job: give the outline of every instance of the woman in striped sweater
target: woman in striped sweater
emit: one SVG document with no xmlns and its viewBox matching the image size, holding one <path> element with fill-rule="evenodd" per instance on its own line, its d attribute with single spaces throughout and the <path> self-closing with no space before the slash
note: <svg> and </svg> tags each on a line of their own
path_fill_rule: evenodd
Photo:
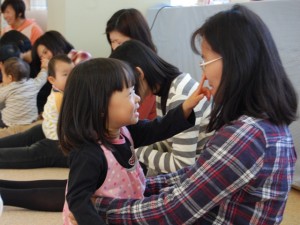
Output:
<svg viewBox="0 0 300 225">
<path fill-rule="evenodd" d="M 129 40 L 121 45 L 112 52 L 110 57 L 126 61 L 133 68 L 137 80 L 135 90 L 142 100 L 150 94 L 156 95 L 156 109 L 158 117 L 166 114 L 169 110 L 174 108 L 183 102 L 197 88 L 198 84 L 189 74 L 180 72 L 179 69 L 160 58 L 155 52 L 141 42 L 134 40 Z M 179 169 L 194 163 L 206 140 L 212 133 L 206 133 L 205 130 L 209 120 L 208 115 L 210 114 L 211 106 L 210 102 L 205 98 L 195 107 L 196 121 L 195 126 L 168 139 L 154 144 L 136 149 L 137 155 L 140 161 L 148 167 L 148 171 L 147 175 L 150 176 L 162 173 L 174 172 Z"/>
</svg>

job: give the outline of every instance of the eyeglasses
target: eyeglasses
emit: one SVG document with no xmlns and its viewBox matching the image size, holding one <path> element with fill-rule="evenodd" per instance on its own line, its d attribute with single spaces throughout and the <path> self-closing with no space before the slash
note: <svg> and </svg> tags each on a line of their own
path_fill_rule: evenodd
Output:
<svg viewBox="0 0 300 225">
<path fill-rule="evenodd" d="M 203 60 L 203 62 L 199 64 L 203 71 L 204 69 L 205 71 L 205 66 L 219 60 L 223 58 L 221 57 L 205 62 Z"/>
</svg>

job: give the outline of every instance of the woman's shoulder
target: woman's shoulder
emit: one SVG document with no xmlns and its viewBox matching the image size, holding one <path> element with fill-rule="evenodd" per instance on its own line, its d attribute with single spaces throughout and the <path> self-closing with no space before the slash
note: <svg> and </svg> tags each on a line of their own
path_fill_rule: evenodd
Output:
<svg viewBox="0 0 300 225">
<path fill-rule="evenodd" d="M 242 115 L 236 120 L 235 120 L 228 124 L 223 126 L 220 130 L 221 131 L 225 131 L 233 133 L 241 133 L 245 136 L 249 135 L 250 136 L 256 133 L 261 134 L 255 136 L 260 139 L 264 139 L 266 143 L 273 142 L 280 139 L 285 138 L 291 137 L 290 131 L 287 125 L 278 125 L 270 121 L 269 119 L 257 118 L 250 116 L 246 115 Z"/>
</svg>

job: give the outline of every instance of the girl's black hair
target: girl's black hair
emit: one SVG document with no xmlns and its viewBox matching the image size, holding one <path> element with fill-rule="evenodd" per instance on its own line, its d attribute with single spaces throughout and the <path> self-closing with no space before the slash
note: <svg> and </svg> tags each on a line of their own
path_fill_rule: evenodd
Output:
<svg viewBox="0 0 300 225">
<path fill-rule="evenodd" d="M 297 95 L 284 69 L 274 41 L 268 28 L 259 16 L 244 6 L 239 5 L 235 5 L 229 10 L 220 12 L 210 18 L 197 30 L 192 35 L 191 42 L 194 52 L 199 53 L 196 46 L 200 44 L 199 39 L 204 38 L 209 44 L 214 51 L 222 56 L 223 66 L 222 76 L 220 85 L 214 97 L 214 105 L 208 127 L 208 131 L 217 130 L 225 124 L 237 119 L 242 115 L 252 116 L 258 118 L 265 118 L 278 125 L 283 124 L 289 124 L 297 118 Z"/>
<path fill-rule="evenodd" d="M 61 147 L 64 153 L 67 154 L 73 149 L 81 148 L 79 147 L 86 143 L 93 143 L 97 144 L 99 141 L 104 145 L 108 147 L 110 143 L 108 139 L 108 130 L 107 125 L 109 101 L 113 93 L 117 91 L 122 91 L 124 87 L 128 88 L 134 85 L 135 81 L 132 70 L 126 63 L 116 59 L 100 58 L 94 58 L 76 65 L 69 75 L 64 92 L 63 100 L 58 122 L 58 136 Z"/>
<path fill-rule="evenodd" d="M 126 61 L 132 68 L 135 72 L 136 84 L 135 89 L 137 94 L 139 95 L 139 74 L 135 67 L 139 67 L 144 71 L 144 76 L 152 92 L 156 95 L 161 96 L 162 102 L 162 110 L 164 115 L 166 112 L 166 103 L 168 96 L 169 90 L 172 82 L 177 76 L 181 74 L 178 68 L 172 65 L 164 60 L 156 54 L 153 50 L 148 47 L 143 43 L 137 40 L 132 39 L 123 43 L 123 44 L 119 46 L 111 53 L 110 58 L 114 58 Z"/>
</svg>

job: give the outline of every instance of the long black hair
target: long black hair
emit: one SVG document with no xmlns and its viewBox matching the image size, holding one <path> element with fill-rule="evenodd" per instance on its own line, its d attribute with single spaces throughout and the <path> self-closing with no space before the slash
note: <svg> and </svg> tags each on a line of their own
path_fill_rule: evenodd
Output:
<svg viewBox="0 0 300 225">
<path fill-rule="evenodd" d="M 57 31 L 52 30 L 46 32 L 41 36 L 37 39 L 32 48 L 32 66 L 35 70 L 36 73 L 38 73 L 40 69 L 41 62 L 37 52 L 37 49 L 39 45 L 44 45 L 47 49 L 51 51 L 53 55 L 54 56 L 58 54 L 68 54 L 74 47 L 70 42 L 66 40 L 66 39 L 62 34 Z"/>
<path fill-rule="evenodd" d="M 268 28 L 259 16 L 244 6 L 239 5 L 235 5 L 229 10 L 220 12 L 210 18 L 198 29 L 192 35 L 191 42 L 194 52 L 199 53 L 196 46 L 200 43 L 198 38 L 204 38 L 209 44 L 213 50 L 222 56 L 223 66 L 222 76 L 220 85 L 214 97 L 214 105 L 208 127 L 208 131 L 217 130 L 226 123 L 229 123 L 242 115 L 252 116 L 258 118 L 265 118 L 278 125 L 283 124 L 289 124 L 297 118 L 297 95 L 283 67 L 276 45 Z"/>
<path fill-rule="evenodd" d="M 126 36 L 132 39 L 138 40 L 142 42 L 156 52 L 156 48 L 152 40 L 151 32 L 147 22 L 143 15 L 138 10 L 133 8 L 128 8 L 130 9 L 122 9 L 115 12 L 107 22 L 106 29 L 106 34 L 108 42 L 111 44 L 109 33 L 113 31 L 117 31 Z"/>
</svg>

